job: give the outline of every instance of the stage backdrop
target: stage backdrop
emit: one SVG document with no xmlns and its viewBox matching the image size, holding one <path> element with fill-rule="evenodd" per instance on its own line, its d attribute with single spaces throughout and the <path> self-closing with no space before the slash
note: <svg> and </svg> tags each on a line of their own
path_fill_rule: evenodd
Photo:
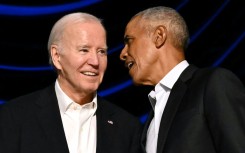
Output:
<svg viewBox="0 0 245 153">
<path fill-rule="evenodd" d="M 149 111 L 150 107 L 147 96 L 151 88 L 145 87 L 138 87 L 134 86 L 126 68 L 124 67 L 124 63 L 119 60 L 119 55 L 123 45 L 123 37 L 125 25 L 132 16 L 139 11 L 152 6 L 163 5 L 172 7 L 178 10 L 186 20 L 189 28 L 191 38 L 190 45 L 187 51 L 187 58 L 189 62 L 200 67 L 212 66 L 214 67 L 219 66 L 227 68 L 234 72 L 245 83 L 245 77 L 245 11 L 244 6 L 241 1 L 233 0 L 132 0 L 21 0 L 2 0 L 0 3 L 0 71 L 0 103 L 4 103 L 8 100 L 16 97 L 42 88 L 54 81 L 56 76 L 48 62 L 47 40 L 52 26 L 60 17 L 68 13 L 80 11 L 91 13 L 102 19 L 108 32 L 108 43 L 109 49 L 108 62 L 108 68 L 103 82 L 99 90 L 99 94 L 114 103 L 124 108 L 135 115 L 142 117 Z"/>
</svg>

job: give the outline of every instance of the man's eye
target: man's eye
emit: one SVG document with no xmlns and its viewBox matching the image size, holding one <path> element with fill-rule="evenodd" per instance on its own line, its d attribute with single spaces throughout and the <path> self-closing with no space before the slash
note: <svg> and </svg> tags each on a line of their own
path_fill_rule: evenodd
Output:
<svg viewBox="0 0 245 153">
<path fill-rule="evenodd" d="M 90 50 L 86 49 L 81 49 L 78 51 L 83 52 L 88 52 Z"/>
<path fill-rule="evenodd" d="M 103 55 L 107 55 L 107 50 L 99 50 L 98 53 Z"/>
<path fill-rule="evenodd" d="M 133 39 L 132 37 L 125 37 L 124 39 L 124 43 L 125 45 L 131 43 Z"/>
<path fill-rule="evenodd" d="M 126 36 L 124 39 L 124 44 L 127 44 L 129 40 L 128 36 L 127 38 Z"/>
</svg>

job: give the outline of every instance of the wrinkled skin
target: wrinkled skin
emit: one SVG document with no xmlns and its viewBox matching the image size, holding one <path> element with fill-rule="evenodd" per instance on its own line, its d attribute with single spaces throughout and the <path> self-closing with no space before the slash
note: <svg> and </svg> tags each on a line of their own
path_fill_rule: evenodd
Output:
<svg viewBox="0 0 245 153">
<path fill-rule="evenodd" d="M 107 65 L 107 52 L 106 37 L 106 33 L 102 26 L 98 23 L 94 22 L 88 23 L 74 23 L 67 26 L 66 27 L 61 41 L 60 46 L 56 45 L 51 45 L 51 54 L 53 62 L 58 72 L 58 80 L 61 87 L 63 91 L 65 91 L 68 96 L 78 103 L 83 104 L 91 101 L 94 94 L 98 88 L 102 81 Z"/>
</svg>

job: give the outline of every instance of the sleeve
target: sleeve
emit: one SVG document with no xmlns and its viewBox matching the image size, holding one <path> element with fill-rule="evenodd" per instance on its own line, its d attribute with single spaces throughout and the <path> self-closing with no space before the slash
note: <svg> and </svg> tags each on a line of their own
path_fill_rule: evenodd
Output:
<svg viewBox="0 0 245 153">
<path fill-rule="evenodd" d="M 13 113 L 10 113 L 14 111 L 5 106 L 1 106 L 0 111 L 0 151 L 4 153 L 18 153 L 18 145 L 19 147 L 18 138 L 19 138 L 18 127 L 15 121 L 14 120 Z"/>
<path fill-rule="evenodd" d="M 223 69 L 216 69 L 211 75 L 208 79 L 208 83 L 205 88 L 204 105 L 204 111 L 208 124 L 211 133 L 214 140 L 215 145 L 217 152 L 222 153 L 245 153 L 245 89 L 243 84 L 238 77 L 234 75 L 231 71 Z"/>
</svg>

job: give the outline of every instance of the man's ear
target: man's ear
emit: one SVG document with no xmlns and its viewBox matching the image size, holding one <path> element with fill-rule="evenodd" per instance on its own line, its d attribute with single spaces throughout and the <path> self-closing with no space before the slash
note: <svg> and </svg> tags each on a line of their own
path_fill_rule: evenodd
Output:
<svg viewBox="0 0 245 153">
<path fill-rule="evenodd" d="M 154 32 L 153 37 L 156 48 L 159 48 L 164 45 L 165 42 L 167 37 L 167 32 L 165 26 L 160 25 L 159 27 L 158 25 Z"/>
<path fill-rule="evenodd" d="M 57 45 L 51 45 L 51 50 L 50 48 L 51 54 L 51 58 L 53 63 L 56 68 L 57 69 L 61 69 L 60 61 L 60 57 L 59 50 Z"/>
</svg>

